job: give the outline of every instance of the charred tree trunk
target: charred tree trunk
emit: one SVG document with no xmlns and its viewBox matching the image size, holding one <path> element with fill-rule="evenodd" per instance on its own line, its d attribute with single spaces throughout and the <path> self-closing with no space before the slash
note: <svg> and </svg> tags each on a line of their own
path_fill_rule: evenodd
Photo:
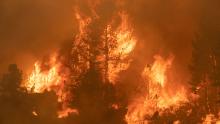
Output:
<svg viewBox="0 0 220 124">
<path fill-rule="evenodd" d="M 109 51 L 108 36 L 108 28 L 106 25 L 105 32 L 105 50 L 104 48 L 105 56 L 105 63 L 104 67 L 105 65 L 104 69 L 105 67 L 104 74 L 105 72 L 104 76 L 105 82 L 106 84 L 109 80 L 108 75 L 109 68 L 108 70 L 109 66 L 108 68 L 109 60 Z"/>
</svg>

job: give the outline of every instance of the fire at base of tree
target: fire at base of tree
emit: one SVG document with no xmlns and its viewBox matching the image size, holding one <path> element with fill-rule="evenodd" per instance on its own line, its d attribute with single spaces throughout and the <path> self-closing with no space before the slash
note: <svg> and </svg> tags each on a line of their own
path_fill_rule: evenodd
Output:
<svg viewBox="0 0 220 124">
<path fill-rule="evenodd" d="M 90 1 L 75 1 L 75 5 L 72 10 L 77 29 L 73 39 L 67 41 L 58 48 L 43 57 L 38 59 L 28 70 L 20 70 L 17 64 L 9 64 L 7 72 L 0 77 L 0 124 L 220 124 L 220 38 L 218 35 L 219 31 L 212 26 L 208 25 L 210 23 L 206 17 L 203 17 L 198 35 L 193 36 L 194 41 L 192 41 L 190 55 L 184 53 L 184 57 L 189 55 L 192 59 L 185 65 L 185 58 L 179 58 L 178 43 L 170 47 L 168 42 L 170 37 L 167 32 L 177 31 L 182 33 L 185 27 L 171 27 L 163 23 L 174 20 L 180 23 L 179 16 L 164 21 L 160 21 L 155 17 L 167 11 L 157 10 L 157 14 L 151 14 L 146 17 L 150 18 L 148 22 L 137 14 L 142 8 L 150 10 L 159 3 L 139 1 L 133 5 L 141 7 L 129 8 L 131 1 L 115 0 L 117 1 L 108 0 L 104 1 L 100 0 Z M 156 28 L 156 24 L 162 26 L 165 31 L 163 32 Z M 185 5 L 180 4 L 176 9 L 178 10 Z M 171 35 L 181 41 L 181 37 Z M 164 7 L 163 1 L 160 7 Z M 177 5 L 175 1 L 172 6 Z M 145 28 L 144 24 L 149 24 Z M 174 46 L 175 50 L 170 49 Z M 187 72 L 183 73 L 184 68 Z M 152 7 L 147 4 L 152 4 Z M 163 45 L 161 41 L 165 42 Z"/>
</svg>

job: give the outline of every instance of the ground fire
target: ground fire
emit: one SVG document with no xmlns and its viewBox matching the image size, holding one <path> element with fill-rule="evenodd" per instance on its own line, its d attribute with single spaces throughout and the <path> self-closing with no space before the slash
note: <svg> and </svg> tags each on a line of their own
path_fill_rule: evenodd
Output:
<svg viewBox="0 0 220 124">
<path fill-rule="evenodd" d="M 0 29 L 0 48 L 2 52 L 0 56 L 0 98 L 0 124 L 220 124 L 220 39 L 219 35 L 220 4 L 217 0 L 213 1 L 183 1 L 171 0 L 167 1 L 141 0 L 134 1 L 128 0 L 68 0 L 61 2 L 48 0 L 44 1 L 29 2 L 25 0 L 21 0 L 22 3 L 3 0 L 0 10 L 0 20 L 0 25 L 4 30 Z M 6 64 L 10 64 L 6 73 L 4 68 Z"/>
</svg>

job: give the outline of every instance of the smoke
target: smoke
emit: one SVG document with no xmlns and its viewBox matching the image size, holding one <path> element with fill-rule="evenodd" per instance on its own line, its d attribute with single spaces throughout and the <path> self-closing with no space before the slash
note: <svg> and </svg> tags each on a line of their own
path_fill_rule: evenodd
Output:
<svg viewBox="0 0 220 124">
<path fill-rule="evenodd" d="M 67 40 L 72 39 L 76 30 L 75 25 L 76 27 L 76 22 L 73 17 L 73 6 L 74 2 L 70 0 L 61 1 L 55 0 L 40 0 L 36 1 L 20 0 L 2 0 L 0 3 L 0 47 L 1 51 L 0 54 L 0 68 L 1 68 L 0 72 L 10 63 L 18 63 L 20 67 L 25 68 L 29 65 L 33 63 L 34 59 L 35 59 L 49 53 L 55 49 L 63 42 Z"/>
<path fill-rule="evenodd" d="M 123 74 L 125 79 L 121 78 L 122 82 L 130 82 L 132 88 L 135 83 L 137 78 L 138 79 L 146 64 L 151 64 L 153 61 L 153 57 L 156 53 L 166 57 L 172 54 L 175 56 L 174 65 L 174 71 L 178 73 L 177 78 L 182 79 L 181 83 L 186 83 L 189 77 L 188 66 L 191 56 L 191 43 L 195 37 L 195 35 L 198 25 L 198 16 L 197 9 L 200 4 L 196 1 L 192 1 L 188 0 L 184 1 L 174 0 L 165 1 L 161 0 L 115 0 L 97 0 L 93 1 L 89 0 L 67 0 L 63 1 L 53 0 L 40 0 L 36 1 L 20 0 L 4 0 L 0 2 L 0 47 L 1 51 L 0 56 L 0 73 L 8 63 L 18 63 L 20 67 L 24 70 L 32 65 L 36 58 L 38 58 L 50 53 L 59 47 L 63 42 L 71 40 L 77 32 L 78 24 L 74 17 L 74 10 L 76 6 L 84 15 L 99 19 L 99 23 L 105 24 L 110 22 L 113 18 L 116 23 L 121 20 L 114 16 L 120 11 L 127 13 L 129 17 L 129 22 L 133 27 L 134 34 L 138 41 L 132 56 L 134 61 L 131 64 L 127 72 Z"/>
<path fill-rule="evenodd" d="M 197 7 L 195 2 L 189 1 L 191 0 L 185 1 L 171 0 L 165 2 L 161 0 L 153 0 L 123 1 L 107 0 L 103 1 L 99 0 L 94 1 L 84 0 L 80 0 L 70 1 L 72 0 L 59 1 L 45 0 L 33 1 L 21 0 L 23 1 L 13 0 L 3 0 L 0 4 L 1 6 L 0 15 L 0 36 L 0 47 L 1 51 L 0 56 L 0 63 L 1 67 L 12 62 L 16 62 L 22 65 L 23 62 L 20 60 L 27 59 L 31 60 L 51 51 L 58 47 L 63 41 L 72 39 L 77 29 L 77 24 L 74 18 L 74 7 L 78 7 L 85 15 L 91 16 L 98 15 L 103 23 L 108 22 L 119 10 L 124 11 L 129 14 L 131 22 L 134 28 L 134 32 L 139 40 L 137 47 L 137 53 L 139 61 L 146 61 L 152 59 L 152 55 L 159 51 L 163 51 L 163 53 L 175 53 L 180 58 L 179 62 L 186 63 L 189 59 L 191 43 L 196 29 L 196 20 L 195 11 Z M 139 47 L 145 49 L 144 51 L 140 50 Z"/>
<path fill-rule="evenodd" d="M 178 63 L 183 64 L 189 62 L 191 51 L 191 43 L 193 39 L 196 32 L 197 24 L 197 17 L 195 14 L 196 8 L 196 4 L 191 1 L 185 1 L 169 0 L 171 1 L 154 0 L 146 1 L 140 0 L 134 3 L 130 2 L 125 2 L 129 4 L 124 6 L 128 7 L 126 8 L 131 17 L 132 23 L 134 26 L 136 36 L 140 39 L 139 46 L 136 47 L 143 47 L 142 49 L 136 48 L 138 49 L 138 53 L 142 53 L 140 57 L 147 62 L 151 62 L 153 55 L 156 53 L 162 54 L 166 56 L 171 53 L 175 55 L 175 61 L 178 61 Z"/>
<path fill-rule="evenodd" d="M 141 74 L 146 65 L 150 65 L 153 63 L 154 59 L 153 60 L 154 55 L 158 54 L 166 58 L 170 55 L 176 56 L 175 57 L 172 67 L 173 77 L 175 81 L 173 85 L 176 86 L 180 84 L 186 84 L 189 80 L 190 74 L 188 68 L 191 58 L 191 44 L 195 37 L 196 32 L 198 27 L 198 7 L 197 2 L 187 1 L 183 1 L 171 0 L 167 1 L 157 0 L 141 0 L 133 1 L 122 1 L 118 9 L 126 12 L 129 16 L 129 21 L 131 25 L 132 23 L 134 34 L 138 41 L 136 47 L 132 55 L 133 60 L 129 68 L 126 72 L 122 72 L 120 77 L 120 81 L 119 90 L 121 97 L 125 98 L 125 104 L 129 98 L 135 97 L 137 91 L 140 89 L 142 81 Z"/>
</svg>

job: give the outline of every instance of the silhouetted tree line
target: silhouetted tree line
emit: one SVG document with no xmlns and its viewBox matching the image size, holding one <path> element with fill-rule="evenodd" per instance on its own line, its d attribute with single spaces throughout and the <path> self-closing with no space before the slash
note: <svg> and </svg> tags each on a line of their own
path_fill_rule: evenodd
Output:
<svg viewBox="0 0 220 124">
<path fill-rule="evenodd" d="M 21 88 L 22 79 L 23 75 L 21 70 L 14 64 L 9 65 L 8 72 L 1 77 L 0 84 L 0 105 L 1 109 L 0 114 L 0 124 L 68 124 L 72 123 L 77 124 L 126 124 L 124 119 L 126 112 L 126 106 L 119 107 L 119 102 L 116 97 L 116 90 L 112 83 L 109 81 L 107 71 L 108 73 L 108 61 L 115 61 L 108 57 L 109 51 L 114 45 L 114 38 L 107 37 L 107 27 L 101 22 L 95 20 L 89 27 L 90 30 L 86 37 L 80 42 L 85 42 L 83 47 L 76 47 L 76 49 L 72 49 L 75 45 L 70 42 L 66 42 L 62 47 L 59 52 L 61 54 L 57 57 L 61 62 L 65 68 L 68 68 L 71 74 L 69 78 L 73 82 L 67 87 L 70 87 L 72 96 L 72 101 L 70 101 L 70 107 L 76 108 L 80 114 L 73 114 L 65 118 L 57 119 L 57 112 L 59 109 L 59 104 L 57 101 L 57 97 L 53 91 L 37 94 L 39 93 L 30 93 L 25 89 Z M 87 64 L 88 63 L 89 67 L 85 69 L 79 64 Z M 85 56 L 85 63 L 80 62 L 80 57 Z M 77 72 L 81 72 L 77 78 L 74 77 Z M 105 60 L 98 60 L 98 57 L 103 57 Z M 79 68 L 86 71 L 82 71 L 75 70 Z M 118 108 L 113 106 L 118 104 Z M 85 46 L 89 48 L 84 49 Z"/>
<path fill-rule="evenodd" d="M 25 89 L 21 88 L 22 76 L 22 71 L 18 69 L 17 65 L 15 64 L 10 64 L 8 68 L 8 72 L 1 77 L 0 84 L 0 124 L 46 124 L 44 123 L 51 124 L 57 124 L 58 122 L 56 113 L 57 111 L 57 99 L 55 93 L 51 92 L 47 92 L 43 94 L 29 94 Z"/>
<path fill-rule="evenodd" d="M 216 13 L 219 9 L 218 5 L 219 1 L 214 0 L 216 1 L 209 2 L 211 1 L 203 1 L 204 4 L 202 12 L 203 12 L 200 23 L 200 29 L 194 41 L 193 40 L 192 62 L 190 66 L 190 70 L 192 75 L 191 79 L 190 84 L 194 93 L 200 95 L 197 105 L 197 112 L 204 115 L 207 113 L 212 113 L 216 116 L 218 115 L 220 102 L 220 89 L 219 91 L 220 85 L 220 35 L 219 37 L 220 29 L 220 22 L 219 24 L 220 14 Z"/>
<path fill-rule="evenodd" d="M 77 79 L 77 85 L 73 87 L 72 92 L 74 101 L 72 103 L 73 107 L 78 109 L 79 113 L 78 117 L 76 119 L 76 124 L 125 124 L 125 120 L 124 120 L 126 109 L 121 107 L 116 109 L 112 106 L 117 104 L 119 107 L 116 95 L 116 90 L 114 85 L 109 81 L 108 76 L 108 65 L 110 61 L 118 61 L 113 59 L 109 57 L 110 51 L 115 47 L 116 43 L 114 37 L 108 37 L 108 33 L 112 33 L 107 30 L 107 24 L 99 20 L 103 19 L 94 19 L 88 26 L 88 28 L 86 32 L 86 36 L 82 39 L 81 38 L 81 42 L 84 45 L 79 47 L 73 45 L 73 52 L 72 50 L 73 56 L 73 61 L 74 67 L 78 66 L 83 67 L 79 64 L 83 64 L 88 66 L 85 72 L 81 73 L 81 74 Z M 83 62 L 80 63 L 81 60 L 78 58 L 83 58 Z M 83 51 L 80 54 L 79 51 Z M 76 68 L 72 68 L 73 70 Z M 75 64 L 78 63 L 78 65 Z"/>
<path fill-rule="evenodd" d="M 89 65 L 88 69 L 77 78 L 77 85 L 70 85 L 73 100 L 70 104 L 79 111 L 79 115 L 70 115 L 69 117 L 61 119 L 57 118 L 57 112 L 59 107 L 59 103 L 57 103 L 57 98 L 54 92 L 46 92 L 42 94 L 30 94 L 24 89 L 20 87 L 22 80 L 22 71 L 14 64 L 9 65 L 8 72 L 2 75 L 0 82 L 0 124 L 68 124 L 72 123 L 77 124 L 124 124 L 126 123 L 124 119 L 126 112 L 126 103 L 124 104 L 124 100 L 120 101 L 116 95 L 117 91 L 113 85 L 107 78 L 103 77 L 103 70 L 105 73 L 106 67 L 102 65 L 111 60 L 106 59 L 105 61 L 97 61 L 97 56 L 104 54 L 108 54 L 108 52 L 100 52 L 104 49 L 97 49 L 99 42 L 106 41 L 100 38 L 101 34 L 96 33 L 87 35 L 92 39 L 88 40 L 89 47 L 96 50 L 90 50 L 91 58 L 88 59 Z M 199 35 L 193 44 L 192 63 L 190 69 L 192 73 L 192 79 L 190 83 L 195 94 L 201 95 L 198 101 L 194 103 L 190 103 L 183 106 L 174 113 L 166 112 L 160 116 L 157 111 L 152 117 L 146 117 L 146 120 L 151 120 L 151 124 L 159 124 L 163 123 L 168 124 L 175 122 L 177 120 L 184 124 L 193 124 L 201 122 L 201 118 L 204 117 L 208 113 L 214 113 L 217 117 L 219 102 L 219 88 L 220 84 L 219 79 L 220 75 L 220 67 L 218 63 L 220 62 L 220 43 L 218 37 L 210 38 L 204 33 L 203 35 Z M 71 66 L 73 60 L 77 55 L 73 56 L 70 53 L 72 47 L 70 44 L 66 44 L 64 48 L 70 47 L 66 51 L 66 49 L 59 51 L 65 56 L 60 56 L 63 64 L 70 69 L 73 75 L 75 71 L 73 70 L 75 66 Z M 113 107 L 114 103 L 120 106 L 117 109 Z M 100 25 L 98 25 L 92 29 L 94 30 Z M 213 40 L 206 40 L 213 38 Z M 105 28 L 101 29 L 105 31 Z"/>
</svg>

